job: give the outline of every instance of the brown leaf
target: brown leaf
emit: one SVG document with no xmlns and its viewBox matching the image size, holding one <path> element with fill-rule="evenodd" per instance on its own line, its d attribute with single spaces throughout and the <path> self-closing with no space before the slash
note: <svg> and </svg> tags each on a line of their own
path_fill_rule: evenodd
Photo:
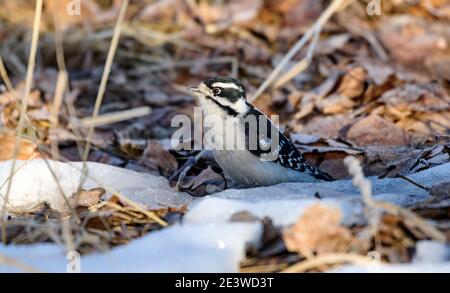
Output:
<svg viewBox="0 0 450 293">
<path fill-rule="evenodd" d="M 13 158 L 14 151 L 16 139 L 15 135 L 9 132 L 0 132 L 0 141 L 1 145 L 0 152 L 0 161 L 9 160 Z M 19 138 L 19 150 L 17 158 L 20 160 L 26 160 L 33 156 L 36 150 L 36 146 L 30 141 L 25 139 Z"/>
<path fill-rule="evenodd" d="M 380 145 L 388 146 L 401 145 L 409 145 L 409 137 L 404 131 L 393 123 L 376 115 L 373 114 L 359 120 L 350 126 L 344 137 L 345 139 L 354 143 L 359 146 Z"/>
<path fill-rule="evenodd" d="M 101 198 L 105 193 L 106 192 L 104 188 L 98 187 L 99 188 L 94 188 L 87 191 L 83 190 L 78 196 L 74 197 L 73 198 L 74 201 L 76 198 L 76 202 L 73 204 L 77 207 L 86 207 L 88 208 L 93 206 L 99 203 Z"/>
<path fill-rule="evenodd" d="M 306 257 L 310 257 L 315 255 L 332 252 L 345 252 L 349 250 L 352 245 L 356 240 L 349 229 L 341 225 L 341 214 L 340 209 L 319 204 L 315 204 L 305 210 L 295 225 L 284 231 L 283 236 L 287 249 L 290 251 L 296 252 Z"/>
<path fill-rule="evenodd" d="M 431 69 L 431 76 L 435 77 L 439 77 L 442 73 L 440 69 L 435 70 L 433 66 L 435 56 L 444 54 L 449 56 L 450 52 L 449 48 L 450 36 L 448 33 L 448 25 L 443 22 L 434 22 L 420 18 L 416 16 L 403 15 L 389 17 L 385 19 L 379 30 L 379 36 L 382 43 L 389 51 L 394 60 L 413 70 L 421 71 L 422 75 L 425 71 L 427 66 Z"/>
<path fill-rule="evenodd" d="M 317 103 L 317 108 L 321 110 L 323 114 L 338 114 L 347 112 L 355 106 L 356 104 L 352 99 L 346 96 L 341 95 L 337 94 L 332 94 L 324 99 Z"/>
<path fill-rule="evenodd" d="M 398 174 L 407 175 L 411 173 L 411 169 L 417 164 L 418 158 L 421 154 L 422 150 L 404 147 L 371 146 L 373 147 L 365 148 L 365 156 L 363 169 L 365 174 L 368 176 L 379 176 L 394 177 Z"/>
<path fill-rule="evenodd" d="M 326 138 L 337 138 L 340 136 L 340 132 L 343 127 L 353 122 L 354 119 L 348 115 L 342 114 L 337 115 L 329 116 L 316 116 L 311 118 L 305 125 L 303 129 L 300 129 L 293 127 L 296 131 L 301 131 L 306 134 L 311 134 L 319 136 Z"/>
<path fill-rule="evenodd" d="M 364 91 L 365 86 L 364 84 L 367 78 L 367 73 L 365 69 L 361 67 L 357 67 L 352 69 L 343 77 L 338 89 L 337 88 L 337 93 L 341 96 L 351 98 L 355 98 L 361 95 Z"/>
<path fill-rule="evenodd" d="M 182 188 L 186 191 L 195 196 L 204 196 L 216 192 L 224 190 L 225 186 L 225 182 L 223 177 L 219 174 L 214 171 L 209 165 L 208 168 L 201 171 L 201 173 L 196 176 L 192 177 L 185 178 L 181 184 Z"/>
<path fill-rule="evenodd" d="M 161 174 L 165 176 L 172 174 L 178 169 L 178 164 L 174 156 L 155 140 L 149 140 L 146 149 L 145 149 L 139 162 L 148 167 L 156 170 L 160 170 Z"/>
<path fill-rule="evenodd" d="M 303 154 L 308 162 L 320 168 L 321 170 L 330 175 L 335 179 L 340 179 L 348 177 L 348 172 L 343 162 L 344 159 L 349 155 L 355 156 L 361 159 L 364 154 L 363 150 L 352 147 L 348 144 L 331 139 L 323 138 L 311 135 L 307 135 L 299 133 L 290 133 L 290 139 L 294 144 Z"/>
<path fill-rule="evenodd" d="M 386 92 L 381 96 L 379 100 L 387 105 L 391 108 L 395 108 L 395 111 L 403 116 L 409 115 L 413 112 L 434 112 L 448 110 L 450 103 L 450 97 L 444 88 L 437 83 L 420 83 L 416 84 L 406 84 Z"/>
<path fill-rule="evenodd" d="M 302 95 L 300 105 L 300 111 L 295 114 L 295 119 L 301 119 L 312 113 L 317 102 L 317 101 L 321 101 L 319 96 L 315 94 L 310 92 L 307 92 Z"/>
</svg>

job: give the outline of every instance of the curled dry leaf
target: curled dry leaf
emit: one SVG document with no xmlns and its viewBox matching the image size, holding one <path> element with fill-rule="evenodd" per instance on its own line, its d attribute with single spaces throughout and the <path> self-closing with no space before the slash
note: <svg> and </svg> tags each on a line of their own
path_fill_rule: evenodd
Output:
<svg viewBox="0 0 450 293">
<path fill-rule="evenodd" d="M 295 225 L 284 231 L 283 236 L 286 246 L 289 251 L 296 252 L 306 257 L 311 257 L 315 255 L 319 255 L 324 253 L 339 252 L 346 252 L 350 250 L 353 244 L 357 241 L 353 236 L 349 229 L 341 225 L 341 214 L 340 209 L 319 204 L 315 204 L 305 210 Z"/>
<path fill-rule="evenodd" d="M 224 179 L 221 175 L 217 173 L 209 166 L 203 170 L 196 176 L 185 178 L 181 184 L 182 189 L 187 192 L 194 196 L 199 196 L 197 197 L 203 196 L 224 190 L 226 183 Z"/>
</svg>

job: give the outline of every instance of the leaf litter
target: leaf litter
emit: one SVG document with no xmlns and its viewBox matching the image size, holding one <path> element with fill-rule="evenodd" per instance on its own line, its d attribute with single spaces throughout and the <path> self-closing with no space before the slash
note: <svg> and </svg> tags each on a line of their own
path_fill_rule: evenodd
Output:
<svg viewBox="0 0 450 293">
<path fill-rule="evenodd" d="M 397 1 L 383 5 L 382 17 L 371 17 L 366 14 L 364 4 L 355 2 L 336 14 L 323 26 L 310 66 L 279 87 L 270 87 L 254 103 L 268 114 L 279 114 L 283 131 L 305 155 L 306 159 L 337 179 L 351 178 L 343 160 L 350 155 L 358 158 L 366 176 L 390 177 L 407 176 L 450 161 L 450 106 L 448 8 L 444 1 Z M 100 115 L 150 105 L 151 114 L 97 127 L 91 142 L 94 147 L 87 159 L 168 178 L 174 186 L 181 171 L 186 173 L 179 185 L 181 190 L 198 197 L 221 191 L 232 185 L 226 182 L 213 158 L 207 154 L 195 159 L 198 151 L 178 151 L 169 143 L 174 130 L 170 125 L 171 117 L 181 113 L 193 116 L 193 99 L 187 95 L 185 88 L 207 77 L 219 75 L 237 75 L 253 94 L 289 49 L 315 22 L 328 5 L 327 1 L 300 0 L 288 1 L 232 1 L 226 4 L 209 1 L 172 1 L 129 4 L 120 44 L 117 50 Z M 20 135 L 18 159 L 53 158 L 55 147 L 58 155 L 73 161 L 83 160 L 80 150 L 86 143 L 87 129 L 75 123 L 91 114 L 110 40 L 121 1 L 89 1 L 80 17 L 67 17 L 64 6 L 53 0 L 45 8 L 46 15 L 58 14 L 58 23 L 51 17 L 43 17 L 39 47 L 40 57 L 26 115 L 27 127 Z M 1 16 L 2 59 L 14 85 L 12 90 L 3 78 L 0 97 L 1 121 L 1 161 L 13 159 L 16 135 L 12 131 L 17 127 L 20 116 L 18 97 L 23 96 L 28 42 L 26 36 L 35 8 L 26 1 L 10 2 Z M 74 233 L 86 233 L 86 252 L 122 244 L 161 227 L 144 213 L 129 206 L 116 197 L 102 198 L 104 192 L 100 188 L 80 191 L 75 202 L 70 202 L 82 224 Z M 287 232 L 278 232 L 278 239 L 290 252 L 291 262 L 279 262 L 279 269 L 301 258 L 328 252 L 368 252 L 368 243 L 363 250 L 356 244 L 358 231 L 365 227 L 344 227 L 339 222 L 339 212 L 319 205 L 310 210 Z M 61 242 L 62 227 L 57 223 L 67 216 L 74 222 L 75 215 L 55 211 L 44 202 L 27 211 L 20 211 L 11 219 L 5 243 Z M 382 216 L 378 238 L 383 246 L 389 247 L 383 257 L 388 262 L 404 262 L 412 259 L 408 249 L 426 236 L 400 216 L 391 214 Z M 430 187 L 431 200 L 410 208 L 417 214 L 437 221 L 437 225 L 448 235 L 448 187 L 444 184 Z M 55 26 L 64 31 L 62 42 L 69 81 L 56 126 L 51 126 L 51 114 L 58 71 Z M 179 219 L 187 208 L 170 207 L 153 211 L 162 218 Z M 307 53 L 305 48 L 296 54 L 283 73 L 294 67 Z M 313 234 L 306 226 L 315 227 L 321 233 Z M 317 217 L 328 223 L 314 222 Z M 88 27 L 88 35 L 81 27 Z"/>
</svg>

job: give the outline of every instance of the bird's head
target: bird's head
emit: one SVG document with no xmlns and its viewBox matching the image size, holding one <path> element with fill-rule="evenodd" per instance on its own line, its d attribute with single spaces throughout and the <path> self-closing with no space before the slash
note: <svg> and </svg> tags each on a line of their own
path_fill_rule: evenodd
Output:
<svg viewBox="0 0 450 293">
<path fill-rule="evenodd" d="M 246 94 L 245 89 L 239 80 L 229 77 L 216 77 L 214 78 L 206 79 L 197 87 L 193 87 L 189 88 L 190 94 L 195 97 L 202 107 L 207 111 L 211 108 L 218 110 L 224 111 L 226 114 L 234 116 L 245 113 L 247 111 L 248 107 L 246 100 Z"/>
</svg>

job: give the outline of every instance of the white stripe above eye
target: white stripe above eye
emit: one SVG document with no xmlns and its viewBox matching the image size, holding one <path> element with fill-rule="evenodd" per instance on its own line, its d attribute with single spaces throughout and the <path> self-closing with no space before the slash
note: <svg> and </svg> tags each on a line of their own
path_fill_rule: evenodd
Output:
<svg viewBox="0 0 450 293">
<path fill-rule="evenodd" d="M 238 90 L 242 92 L 243 90 L 242 88 L 234 83 L 232 83 L 216 82 L 212 84 L 212 87 L 227 88 L 232 88 Z"/>
</svg>

